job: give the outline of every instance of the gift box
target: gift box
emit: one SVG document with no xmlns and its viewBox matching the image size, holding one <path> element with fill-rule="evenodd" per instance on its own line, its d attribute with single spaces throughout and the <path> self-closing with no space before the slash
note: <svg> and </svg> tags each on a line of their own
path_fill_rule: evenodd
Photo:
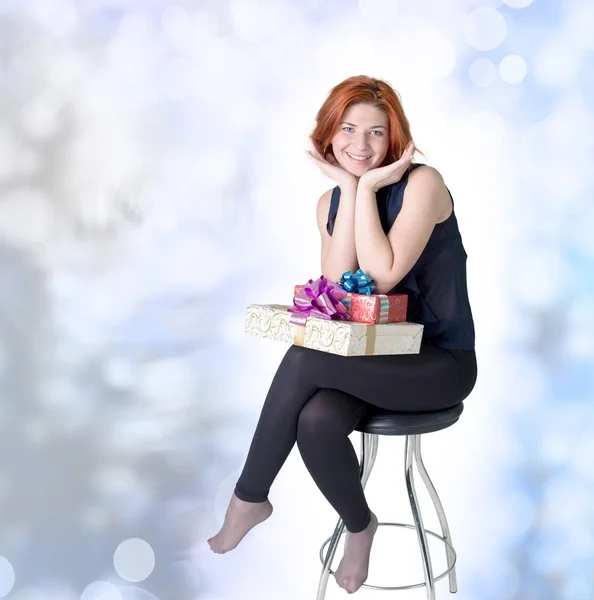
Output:
<svg viewBox="0 0 594 600">
<path fill-rule="evenodd" d="M 369 295 L 356 293 L 347 293 L 346 297 L 341 300 L 351 317 L 352 321 L 369 324 L 377 324 L 403 322 L 406 320 L 408 296 L 405 294 L 392 294 L 388 295 L 378 294 Z M 296 285 L 294 288 L 294 296 L 304 289 L 305 285 Z"/>
<path fill-rule="evenodd" d="M 424 325 L 406 322 L 375 324 L 362 323 L 351 320 L 335 320 L 309 316 L 303 326 L 291 322 L 291 314 L 288 310 L 289 305 L 271 304 L 249 304 L 246 313 L 245 330 L 248 334 L 344 356 L 386 355 L 405 354 L 419 354 Z"/>
</svg>

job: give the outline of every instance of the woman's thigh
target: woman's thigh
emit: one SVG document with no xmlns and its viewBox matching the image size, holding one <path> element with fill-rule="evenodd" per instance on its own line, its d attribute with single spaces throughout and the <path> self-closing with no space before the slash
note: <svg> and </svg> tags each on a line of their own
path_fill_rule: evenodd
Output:
<svg viewBox="0 0 594 600">
<path fill-rule="evenodd" d="M 429 345 L 422 345 L 420 354 L 369 356 L 346 357 L 292 345 L 287 354 L 291 353 L 300 365 L 301 374 L 319 388 L 336 389 L 352 395 L 370 404 L 395 411 L 415 411 L 436 410 L 454 405 L 465 399 L 472 389 L 476 380 L 476 359 L 474 352 L 462 353 L 463 359 L 459 358 L 460 354 Z"/>
</svg>

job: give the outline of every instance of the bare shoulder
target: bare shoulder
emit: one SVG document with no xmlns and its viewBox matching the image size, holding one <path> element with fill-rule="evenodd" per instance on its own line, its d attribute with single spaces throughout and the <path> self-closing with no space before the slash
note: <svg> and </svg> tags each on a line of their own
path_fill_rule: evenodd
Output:
<svg viewBox="0 0 594 600">
<path fill-rule="evenodd" d="M 428 165 L 423 165 L 418 167 L 409 173 L 409 178 L 405 194 L 410 185 L 412 194 L 423 193 L 428 193 L 433 194 L 437 197 L 440 208 L 440 214 L 437 223 L 445 221 L 452 213 L 453 207 L 449 191 L 441 174 L 436 168 Z"/>
<path fill-rule="evenodd" d="M 416 168 L 409 173 L 409 183 L 415 182 L 415 185 L 426 186 L 443 185 L 445 188 L 445 183 L 441 174 L 436 168 L 428 165 L 423 165 Z"/>
<path fill-rule="evenodd" d="M 334 187 L 328 190 L 329 191 L 324 192 L 320 198 L 319 203 L 329 206 Z"/>
<path fill-rule="evenodd" d="M 318 200 L 317 209 L 318 216 L 327 216 L 329 211 L 333 188 L 323 193 Z"/>
</svg>

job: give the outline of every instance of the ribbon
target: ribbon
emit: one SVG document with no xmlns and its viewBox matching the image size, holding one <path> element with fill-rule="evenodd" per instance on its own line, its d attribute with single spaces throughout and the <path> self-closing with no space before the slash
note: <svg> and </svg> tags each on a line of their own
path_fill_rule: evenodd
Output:
<svg viewBox="0 0 594 600">
<path fill-rule="evenodd" d="M 290 319 L 291 323 L 304 327 L 306 320 L 310 316 L 328 320 L 348 320 L 351 318 L 346 308 L 340 301 L 348 295 L 340 286 L 329 281 L 323 275 L 315 281 L 310 279 L 307 284 L 293 299 L 294 308 L 289 307 L 287 311 L 293 313 Z"/>
<path fill-rule="evenodd" d="M 376 288 L 373 280 L 359 268 L 354 274 L 350 271 L 344 272 L 339 282 L 340 284 L 347 292 L 367 295 L 371 295 Z"/>
</svg>

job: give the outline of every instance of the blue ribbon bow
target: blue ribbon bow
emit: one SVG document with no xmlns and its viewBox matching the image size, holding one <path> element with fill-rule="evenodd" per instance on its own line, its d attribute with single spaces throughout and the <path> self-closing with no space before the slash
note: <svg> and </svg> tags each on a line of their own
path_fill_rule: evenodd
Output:
<svg viewBox="0 0 594 600">
<path fill-rule="evenodd" d="M 376 287 L 373 280 L 359 268 L 354 275 L 351 270 L 346 272 L 341 276 L 339 283 L 347 292 L 367 295 L 371 295 L 375 291 Z"/>
</svg>

